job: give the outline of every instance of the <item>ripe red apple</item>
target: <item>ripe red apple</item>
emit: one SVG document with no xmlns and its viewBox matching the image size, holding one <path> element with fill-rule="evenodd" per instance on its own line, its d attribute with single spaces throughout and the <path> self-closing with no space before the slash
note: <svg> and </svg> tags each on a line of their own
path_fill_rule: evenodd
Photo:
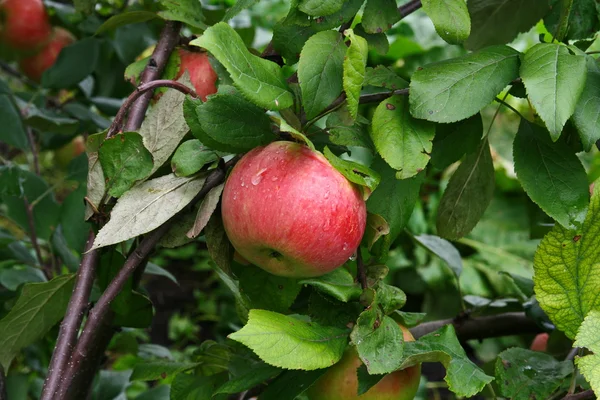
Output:
<svg viewBox="0 0 600 400">
<path fill-rule="evenodd" d="M 34 81 L 40 81 L 43 73 L 54 64 L 62 49 L 75 41 L 74 36 L 68 31 L 57 26 L 53 31 L 50 41 L 35 55 L 22 59 L 19 64 L 23 73 Z"/>
<path fill-rule="evenodd" d="M 290 277 L 311 277 L 323 275 L 342 265 L 357 250 L 364 232 L 366 223 L 366 206 L 359 189 L 347 180 L 319 153 L 297 143 L 278 141 L 263 147 L 258 147 L 249 152 L 237 163 L 226 182 L 222 199 L 222 213 L 225 230 L 236 251 L 250 262 L 275 275 Z"/>
<path fill-rule="evenodd" d="M 209 59 L 207 54 L 203 52 L 193 52 L 179 48 L 178 53 L 180 57 L 180 68 L 178 73 L 175 78 L 176 81 L 187 70 L 190 76 L 190 80 L 194 87 L 196 92 L 203 101 L 206 101 L 206 97 L 217 92 L 216 83 L 217 75 L 210 64 Z"/>
<path fill-rule="evenodd" d="M 530 350 L 542 352 L 546 352 L 549 338 L 549 334 L 547 333 L 541 333 L 537 335 L 536 335 L 530 346 Z"/>
<path fill-rule="evenodd" d="M 1 26 L 0 31 L 0 35 L 2 42 L 17 50 L 33 50 L 40 47 L 46 43 L 50 37 L 52 29 L 45 9 L 42 0 L 0 0 Z"/>
<path fill-rule="evenodd" d="M 419 386 L 420 378 L 420 364 L 408 368 L 390 373 L 360 397 L 357 395 L 358 385 L 357 370 L 362 364 L 354 347 L 349 347 L 340 361 L 334 365 L 312 386 L 307 390 L 309 400 L 410 400 L 414 398 Z M 400 325 L 405 341 L 414 341 L 413 337 L 408 329 Z"/>
<path fill-rule="evenodd" d="M 54 158 L 57 164 L 62 168 L 66 168 L 73 159 L 81 154 L 85 151 L 85 141 L 82 135 L 77 135 L 72 141 L 60 148 L 55 151 Z"/>
</svg>

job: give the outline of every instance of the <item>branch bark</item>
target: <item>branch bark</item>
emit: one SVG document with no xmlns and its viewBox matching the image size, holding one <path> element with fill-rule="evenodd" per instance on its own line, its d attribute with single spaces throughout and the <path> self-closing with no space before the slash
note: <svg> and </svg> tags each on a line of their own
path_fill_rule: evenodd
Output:
<svg viewBox="0 0 600 400">
<path fill-rule="evenodd" d="M 415 11 L 421 8 L 422 6 L 421 0 L 413 0 L 399 7 L 398 10 L 401 16 L 401 18 L 403 18 L 409 15 Z"/>
<path fill-rule="evenodd" d="M 37 260 L 39 265 L 42 269 L 47 279 L 49 280 L 52 278 L 51 273 L 45 266 L 37 236 L 33 212 L 33 208 L 32 204 L 28 201 L 27 196 L 23 198 L 28 223 L 30 240 L 35 251 Z"/>
<path fill-rule="evenodd" d="M 535 321 L 528 317 L 522 312 L 511 312 L 501 314 L 488 316 L 467 318 L 459 320 L 451 319 L 428 322 L 419 325 L 409 330 L 416 339 L 432 332 L 446 325 L 453 325 L 456 331 L 457 336 L 460 340 L 481 339 L 513 335 L 542 333 L 542 331 Z"/>
<path fill-rule="evenodd" d="M 90 231 L 82 260 L 77 275 L 76 281 L 71 298 L 68 305 L 64 320 L 61 325 L 56 345 L 50 363 L 46 380 L 42 392 L 40 400 L 52 400 L 56 394 L 60 383 L 65 374 L 65 370 L 73 349 L 77 340 L 77 335 L 84 315 L 87 308 L 99 256 L 99 251 L 95 250 L 87 252 L 91 247 L 95 238 L 94 232 Z"/>
<path fill-rule="evenodd" d="M 562 400 L 581 400 L 592 399 L 596 398 L 595 394 L 594 394 L 593 390 L 589 389 L 578 393 L 570 394 L 566 395 Z"/>
</svg>

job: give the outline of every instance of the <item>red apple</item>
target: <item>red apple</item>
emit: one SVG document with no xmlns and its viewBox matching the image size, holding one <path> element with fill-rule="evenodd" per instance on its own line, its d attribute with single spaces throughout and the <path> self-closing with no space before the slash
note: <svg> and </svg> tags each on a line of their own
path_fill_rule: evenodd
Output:
<svg viewBox="0 0 600 400">
<path fill-rule="evenodd" d="M 190 76 L 190 80 L 194 87 L 196 92 L 204 102 L 206 101 L 206 97 L 217 92 L 216 83 L 217 75 L 210 65 L 209 59 L 207 54 L 203 52 L 192 52 L 179 48 L 178 53 L 180 57 L 180 68 L 178 73 L 175 78 L 176 81 L 187 70 Z"/>
<path fill-rule="evenodd" d="M 530 346 L 530 349 L 534 351 L 545 352 L 547 351 L 547 347 L 549 338 L 549 334 L 547 333 L 541 333 L 537 335 L 536 335 Z"/>
<path fill-rule="evenodd" d="M 356 250 L 364 233 L 366 222 L 366 206 L 359 189 L 347 180 L 319 153 L 297 143 L 279 141 L 252 150 L 237 163 L 226 182 L 222 199 L 222 213 L 225 230 L 236 251 L 250 262 L 275 275 L 298 278 L 319 276 L 329 272 L 342 265 Z"/>
<path fill-rule="evenodd" d="M 360 397 L 357 395 L 358 385 L 357 370 L 362 364 L 354 347 L 349 347 L 340 361 L 329 369 L 307 392 L 309 400 L 410 400 L 414 398 L 419 386 L 420 378 L 420 364 L 390 373 Z M 414 341 L 413 337 L 408 329 L 400 325 L 405 341 Z"/>
<path fill-rule="evenodd" d="M 85 141 L 82 135 L 77 135 L 72 141 L 60 148 L 55 151 L 54 158 L 57 164 L 62 168 L 66 168 L 73 159 L 81 154 L 85 151 Z"/>
<path fill-rule="evenodd" d="M 45 9 L 42 0 L 0 0 L 0 12 L 2 17 L 2 21 L 0 31 L 0 35 L 2 42 L 17 50 L 34 50 L 44 45 L 50 37 L 52 28 Z"/>
<path fill-rule="evenodd" d="M 40 81 L 43 73 L 54 64 L 62 49 L 75 41 L 74 36 L 64 28 L 56 27 L 49 42 L 35 55 L 22 59 L 19 64 L 23 73 L 34 81 Z"/>
</svg>

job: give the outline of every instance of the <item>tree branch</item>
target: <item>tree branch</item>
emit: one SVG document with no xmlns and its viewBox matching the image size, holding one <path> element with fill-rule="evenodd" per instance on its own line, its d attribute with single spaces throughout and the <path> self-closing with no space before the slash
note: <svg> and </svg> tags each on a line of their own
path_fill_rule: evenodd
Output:
<svg viewBox="0 0 600 400">
<path fill-rule="evenodd" d="M 38 153 L 35 142 L 35 139 L 31 128 L 27 127 L 26 128 L 26 133 L 29 144 L 32 152 L 34 169 L 35 172 L 39 177 L 40 173 L 40 169 L 39 164 Z"/>
<path fill-rule="evenodd" d="M 562 400 L 581 400 L 592 399 L 596 398 L 595 394 L 594 394 L 593 390 L 589 389 L 578 393 L 570 394 L 566 395 Z"/>
<path fill-rule="evenodd" d="M 38 84 L 14 68 L 4 61 L 0 60 L 0 67 L 4 72 L 13 77 L 21 81 L 27 85 L 35 89 L 39 88 Z"/>
<path fill-rule="evenodd" d="M 430 333 L 446 325 L 453 325 L 456 331 L 457 336 L 460 340 L 481 339 L 512 335 L 541 333 L 542 329 L 537 325 L 533 319 L 529 318 L 522 312 L 509 312 L 490 316 L 475 317 L 458 320 L 452 319 L 428 322 L 418 325 L 410 330 L 414 337 L 418 338 Z"/>
<path fill-rule="evenodd" d="M 92 286 L 99 257 L 99 250 L 89 251 L 95 239 L 94 231 L 90 231 L 81 264 L 78 271 L 75 285 L 67 309 L 64 320 L 61 325 L 56 345 L 50 363 L 48 370 L 48 374 L 45 382 L 40 400 L 52 400 L 58 391 L 58 387 L 63 376 L 73 349 L 77 340 L 77 335 L 87 307 Z"/>
<path fill-rule="evenodd" d="M 402 88 L 404 89 L 399 89 L 388 92 L 378 93 L 369 94 L 361 95 L 359 99 L 359 103 L 362 104 L 378 102 L 382 101 L 394 95 L 409 95 L 409 88 Z"/>
<path fill-rule="evenodd" d="M 168 21 L 162 31 L 160 38 L 146 67 L 139 78 L 142 84 L 159 79 L 173 50 L 179 41 L 179 33 L 181 26 L 181 22 Z M 132 105 L 127 122 L 125 126 L 125 131 L 134 131 L 138 130 L 145 116 L 146 111 L 152 96 L 152 92 L 147 92 Z"/>
<path fill-rule="evenodd" d="M 52 277 L 51 272 L 46 269 L 39 244 L 36 231 L 34 218 L 33 211 L 33 207 L 26 197 L 23 198 L 28 223 L 30 240 L 35 251 L 38 263 L 43 271 L 47 279 L 50 280 Z"/>
<path fill-rule="evenodd" d="M 401 18 L 403 18 L 409 15 L 422 7 L 422 5 L 421 0 L 411 0 L 411 1 L 399 7 L 398 10 L 401 16 Z"/>
<path fill-rule="evenodd" d="M 130 94 L 119 110 L 107 132 L 106 139 L 113 137 L 119 130 L 128 111 L 139 98 L 143 96 L 148 92 L 152 93 L 154 89 L 162 87 L 168 87 L 179 91 L 187 95 L 190 95 L 195 98 L 199 97 L 194 90 L 179 82 L 171 80 L 155 80 L 142 84 L 137 87 L 135 91 Z"/>
</svg>

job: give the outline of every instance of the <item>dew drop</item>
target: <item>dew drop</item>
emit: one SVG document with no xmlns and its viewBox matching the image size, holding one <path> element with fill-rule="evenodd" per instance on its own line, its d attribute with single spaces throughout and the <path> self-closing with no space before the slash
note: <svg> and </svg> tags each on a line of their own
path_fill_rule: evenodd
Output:
<svg viewBox="0 0 600 400">
<path fill-rule="evenodd" d="M 244 187 L 245 187 L 245 182 L 242 181 L 241 186 Z"/>
<path fill-rule="evenodd" d="M 261 182 L 263 177 L 262 176 L 267 170 L 267 168 L 263 168 L 254 176 L 252 177 L 251 182 L 252 184 L 256 186 L 257 185 Z"/>
<path fill-rule="evenodd" d="M 343 251 L 347 251 L 348 249 L 348 245 L 349 244 L 345 243 L 343 245 Z"/>
<path fill-rule="evenodd" d="M 355 261 L 357 258 L 357 254 L 355 251 L 349 258 L 350 261 Z"/>
<path fill-rule="evenodd" d="M 324 197 L 326 200 L 329 196 L 330 192 L 328 191 L 326 191 L 324 195 Z"/>
<path fill-rule="evenodd" d="M 278 179 L 278 177 L 276 176 L 274 176 L 270 179 L 273 181 L 277 181 Z"/>
</svg>

